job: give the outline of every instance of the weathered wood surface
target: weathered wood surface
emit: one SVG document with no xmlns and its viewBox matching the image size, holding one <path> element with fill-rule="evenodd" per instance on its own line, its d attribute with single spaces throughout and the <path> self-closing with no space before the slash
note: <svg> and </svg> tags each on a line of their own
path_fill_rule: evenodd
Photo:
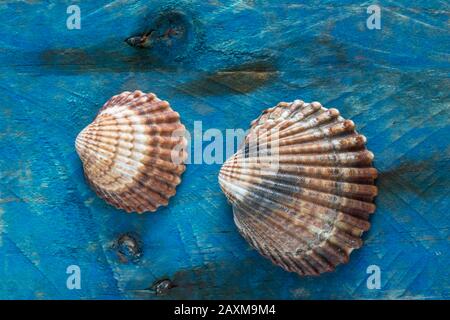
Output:
<svg viewBox="0 0 450 320">
<path fill-rule="evenodd" d="M 84 1 L 80 3 L 82 21 L 80 30 L 68 30 L 66 9 L 73 1 L 1 1 L 0 6 L 0 112 L 0 298 L 277 298 L 281 299 L 376 298 L 450 298 L 449 136 L 449 5 L 444 1 L 381 1 L 382 30 L 366 29 L 367 7 L 373 2 L 331 1 Z M 92 120 L 98 109 L 109 97 L 122 91 L 136 89 L 154 92 L 171 103 L 191 131 L 195 120 L 203 120 L 203 129 L 245 128 L 265 108 L 284 100 L 322 101 L 323 105 L 337 107 L 345 117 L 353 119 L 368 140 L 368 146 L 376 155 L 375 165 L 379 170 L 377 208 L 363 248 L 352 253 L 350 263 L 318 278 L 304 278 L 285 272 L 257 254 L 239 235 L 232 221 L 232 212 L 218 186 L 217 175 L 220 165 L 189 165 L 176 195 L 168 206 L 154 214 L 128 215 L 105 204 L 86 185 L 74 145 L 75 135 Z M 170 43 L 162 41 L 152 49 L 137 50 L 126 45 L 124 39 L 151 27 L 164 28 L 168 17 L 187 28 L 186 36 Z M 142 257 L 124 264 L 118 257 L 115 242 L 118 236 L 128 231 L 137 236 L 142 246 Z M 66 266 L 78 264 L 82 271 L 82 290 L 67 290 L 66 285 Z M 368 290 L 366 268 L 373 263 L 381 268 L 382 286 L 380 290 Z M 177 286 L 158 296 L 150 288 L 156 281 L 168 278 Z"/>
</svg>

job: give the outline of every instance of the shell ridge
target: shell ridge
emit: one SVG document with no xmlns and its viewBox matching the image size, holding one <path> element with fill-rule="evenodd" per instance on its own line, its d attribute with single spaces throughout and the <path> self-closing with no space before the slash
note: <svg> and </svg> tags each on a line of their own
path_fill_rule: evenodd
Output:
<svg viewBox="0 0 450 320">
<path fill-rule="evenodd" d="M 373 154 L 365 148 L 367 139 L 356 131 L 353 121 L 344 119 L 336 108 L 327 109 L 317 102 L 307 103 L 297 100 L 291 103 L 281 102 L 277 106 L 264 110 L 257 119 L 251 122 L 250 130 L 239 150 L 223 164 L 219 174 L 219 184 L 232 206 L 235 223 L 240 232 L 249 244 L 274 263 L 289 271 L 294 271 L 301 275 L 315 275 L 334 270 L 337 265 L 347 262 L 352 251 L 362 246 L 362 234 L 370 228 L 369 217 L 375 210 L 373 199 L 377 194 L 377 188 L 374 184 L 378 171 L 372 166 Z M 262 147 L 271 148 L 276 147 L 276 152 L 261 153 Z M 263 167 L 266 163 L 277 164 L 279 168 Z"/>
<path fill-rule="evenodd" d="M 146 94 L 139 90 L 132 92 L 125 92 L 114 96 L 103 105 L 93 122 L 81 131 L 76 138 L 75 146 L 82 162 L 86 179 L 98 196 L 117 208 L 130 212 L 137 212 L 154 211 L 160 206 L 168 204 L 168 199 L 176 193 L 175 188 L 181 181 L 181 175 L 185 170 L 184 162 L 186 159 L 185 150 L 188 142 L 184 138 L 185 127 L 180 123 L 180 115 L 172 109 L 167 101 L 161 100 L 151 93 Z"/>
<path fill-rule="evenodd" d="M 305 188 L 295 190 L 299 200 L 308 201 L 312 199 L 321 199 L 322 201 L 320 203 L 332 209 L 337 209 L 341 210 L 348 209 L 352 209 L 365 211 L 372 212 L 372 206 L 366 206 L 367 202 L 349 198 L 342 196 L 335 196 L 336 200 L 326 194 L 326 193 L 313 190 Z M 246 185 L 248 189 L 252 188 L 261 192 L 264 194 L 268 194 L 270 192 L 274 193 L 277 197 L 284 198 L 286 201 L 289 195 L 266 187 L 263 187 L 259 184 L 255 183 L 251 183 L 246 180 L 240 176 L 234 178 L 241 181 L 241 184 Z M 347 206 L 338 206 L 336 203 L 337 198 L 342 199 L 342 202 Z"/>
</svg>

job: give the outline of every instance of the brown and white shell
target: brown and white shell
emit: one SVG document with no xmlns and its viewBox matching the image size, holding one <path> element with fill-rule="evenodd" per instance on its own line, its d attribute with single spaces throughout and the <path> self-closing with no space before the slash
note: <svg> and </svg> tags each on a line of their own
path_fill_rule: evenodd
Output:
<svg viewBox="0 0 450 320">
<path fill-rule="evenodd" d="M 365 148 L 366 138 L 356 132 L 354 123 L 341 117 L 338 110 L 325 108 L 318 102 L 307 103 L 297 100 L 291 103 L 280 102 L 276 107 L 265 110 L 260 117 L 252 122 L 250 130 L 241 148 L 225 162 L 220 171 L 219 180 L 222 189 L 233 207 L 234 220 L 240 232 L 248 242 L 264 256 L 285 269 L 303 275 L 316 275 L 334 270 L 337 265 L 347 262 L 352 251 L 362 245 L 361 235 L 370 228 L 369 217 L 375 210 L 373 200 L 378 191 L 374 183 L 378 171 L 372 167 L 373 154 Z"/>
<path fill-rule="evenodd" d="M 140 91 L 124 92 L 111 98 L 100 110 L 94 121 L 80 132 L 76 139 L 76 150 L 82 161 L 86 178 L 99 197 L 103 198 L 106 202 L 118 208 L 131 212 L 155 211 L 159 206 L 168 204 L 168 200 L 176 193 L 175 187 L 181 182 L 181 175 L 185 169 L 184 161 L 186 157 L 186 150 L 185 128 L 180 122 L 179 114 L 172 110 L 168 102 L 160 100 L 152 93 L 147 94 Z"/>
</svg>

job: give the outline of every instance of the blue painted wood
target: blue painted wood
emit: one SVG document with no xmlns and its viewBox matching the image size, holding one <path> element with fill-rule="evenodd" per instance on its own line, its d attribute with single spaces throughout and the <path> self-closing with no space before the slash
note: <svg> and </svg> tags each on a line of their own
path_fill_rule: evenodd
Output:
<svg viewBox="0 0 450 320">
<path fill-rule="evenodd" d="M 82 22 L 80 30 L 67 30 L 65 9 L 73 2 L 3 1 L 0 5 L 0 59 L 1 63 L 0 104 L 0 298 L 132 299 L 225 298 L 328 299 L 339 298 L 425 298 L 448 299 L 450 295 L 449 272 L 449 133 L 449 40 L 448 25 L 449 5 L 441 1 L 381 1 L 382 30 L 367 30 L 366 25 L 368 2 L 338 1 L 221 1 L 151 1 L 94 1 L 80 3 Z M 98 109 L 109 97 L 122 91 L 135 89 L 153 92 L 170 101 L 190 131 L 196 121 L 203 120 L 203 129 L 245 128 L 264 109 L 282 100 L 317 100 L 328 106 L 337 107 L 345 117 L 353 119 L 368 140 L 368 146 L 376 155 L 375 165 L 379 170 L 377 208 L 363 248 L 352 253 L 350 263 L 318 278 L 304 278 L 285 272 L 257 254 L 239 235 L 232 221 L 232 213 L 217 183 L 218 165 L 190 164 L 170 205 L 154 214 L 128 215 L 109 206 L 95 196 L 85 183 L 80 162 L 74 150 L 74 140 L 77 133 L 92 120 Z M 187 28 L 184 37 L 171 41 L 162 40 L 151 49 L 137 50 L 126 45 L 122 40 L 149 28 L 164 29 L 170 23 Z M 117 237 L 126 232 L 136 235 L 142 246 L 142 256 L 134 262 L 120 263 L 115 244 Z M 78 264 L 82 272 L 82 290 L 67 290 L 66 266 Z M 382 286 L 380 290 L 368 290 L 366 268 L 373 263 L 381 268 Z M 149 290 L 156 281 L 168 278 L 176 285 L 163 296 Z"/>
</svg>

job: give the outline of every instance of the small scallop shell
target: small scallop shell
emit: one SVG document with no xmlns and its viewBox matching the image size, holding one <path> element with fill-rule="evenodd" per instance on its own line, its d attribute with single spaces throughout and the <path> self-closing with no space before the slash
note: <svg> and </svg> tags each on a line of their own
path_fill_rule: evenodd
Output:
<svg viewBox="0 0 450 320">
<path fill-rule="evenodd" d="M 252 122 L 250 130 L 242 147 L 221 168 L 219 178 L 220 186 L 233 207 L 234 220 L 240 232 L 248 242 L 264 256 L 285 269 L 303 275 L 316 275 L 334 270 L 337 265 L 347 262 L 352 251 L 362 245 L 361 234 L 370 228 L 369 215 L 375 211 L 373 200 L 377 193 L 374 181 L 378 173 L 372 166 L 373 154 L 365 148 L 366 138 L 355 131 L 354 123 L 341 117 L 338 110 L 323 108 L 319 102 L 307 103 L 297 100 L 291 103 L 280 103 L 275 107 L 265 110 L 260 117 Z"/>
<path fill-rule="evenodd" d="M 172 110 L 168 102 L 160 100 L 152 93 L 146 94 L 139 91 L 133 92 L 124 92 L 111 98 L 100 110 L 94 121 L 80 132 L 76 139 L 76 150 L 82 161 L 86 179 L 98 195 L 111 205 L 129 212 L 136 212 L 155 211 L 159 206 L 168 204 L 168 199 L 176 193 L 175 187 L 182 181 L 180 177 L 185 169 L 184 161 L 186 157 L 186 151 L 185 127 L 180 123 L 179 114 Z"/>
</svg>

